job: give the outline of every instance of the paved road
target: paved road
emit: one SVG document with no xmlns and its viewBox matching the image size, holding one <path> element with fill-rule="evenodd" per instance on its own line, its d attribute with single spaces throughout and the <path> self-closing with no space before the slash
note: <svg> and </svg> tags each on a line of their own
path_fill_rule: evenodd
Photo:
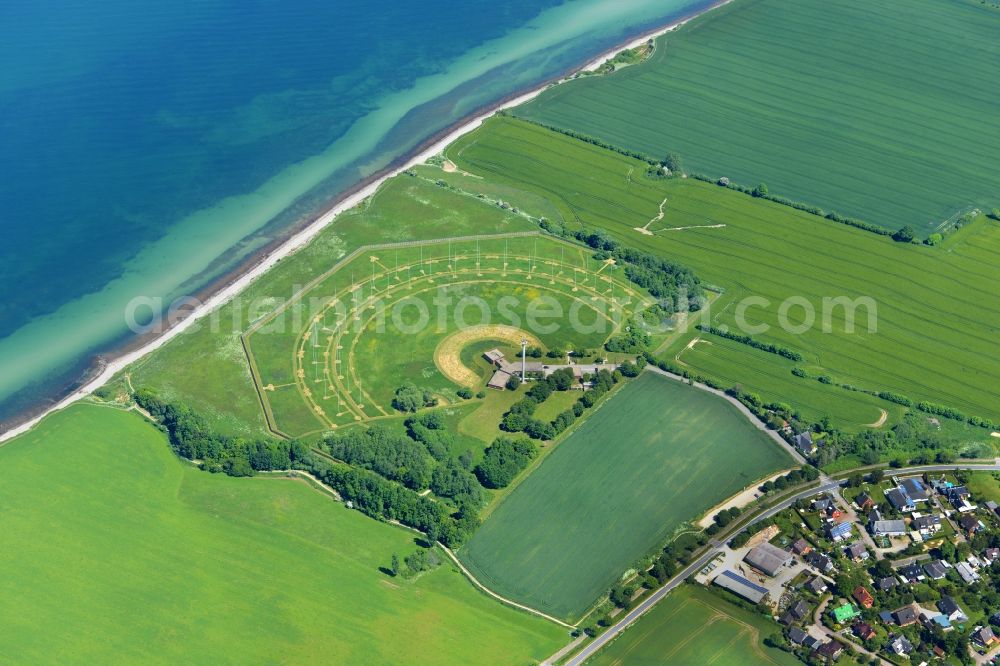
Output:
<svg viewBox="0 0 1000 666">
<path fill-rule="evenodd" d="M 659 589 L 643 601 L 576 655 L 566 662 L 565 666 L 579 666 L 622 632 L 673 590 L 719 555 L 720 542 L 712 541 L 709 550 Z M 770 518 L 793 505 L 797 501 L 836 489 L 847 484 L 847 480 L 832 481 L 822 477 L 821 485 L 798 492 L 759 514 L 745 525 L 751 525 Z M 970 464 L 930 465 L 886 470 L 887 476 L 901 476 L 919 474 L 926 472 L 941 472 L 961 470 L 986 471 L 1000 471 L 1000 459 L 994 464 Z M 732 537 L 726 540 L 727 546 Z M 668 373 L 661 373 L 675 378 Z"/>
</svg>

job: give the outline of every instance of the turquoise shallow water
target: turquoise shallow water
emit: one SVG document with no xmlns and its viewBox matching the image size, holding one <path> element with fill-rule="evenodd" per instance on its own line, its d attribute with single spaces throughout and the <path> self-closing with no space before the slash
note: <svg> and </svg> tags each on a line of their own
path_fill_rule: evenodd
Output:
<svg viewBox="0 0 1000 666">
<path fill-rule="evenodd" d="M 132 296 L 175 298 L 204 286 L 307 214 L 471 112 L 574 67 L 625 39 L 709 4 L 704 0 L 518 0 L 451 3 L 387 0 L 352 3 L 323 0 L 207 0 L 200 2 L 17 0 L 0 6 L 0 225 L 0 422 L 52 400 L 83 374 L 95 354 L 108 351 L 128 339 L 123 314 Z"/>
</svg>

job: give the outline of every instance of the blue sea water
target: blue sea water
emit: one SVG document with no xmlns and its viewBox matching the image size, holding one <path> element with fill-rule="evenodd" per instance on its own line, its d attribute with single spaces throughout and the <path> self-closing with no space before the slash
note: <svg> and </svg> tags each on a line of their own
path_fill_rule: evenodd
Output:
<svg viewBox="0 0 1000 666">
<path fill-rule="evenodd" d="M 129 337 L 122 312 L 133 295 L 172 298 L 196 291 L 337 194 L 403 156 L 431 136 L 485 105 L 551 78 L 630 37 L 702 8 L 710 0 L 464 0 L 458 3 L 422 0 L 189 0 L 172 3 L 148 0 L 7 0 L 0 9 L 0 423 L 54 399 L 82 375 L 96 354 L 109 351 Z"/>
</svg>

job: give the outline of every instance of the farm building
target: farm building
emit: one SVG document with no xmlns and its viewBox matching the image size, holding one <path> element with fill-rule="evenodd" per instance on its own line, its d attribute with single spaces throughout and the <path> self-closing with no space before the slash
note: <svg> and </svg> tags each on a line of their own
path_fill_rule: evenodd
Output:
<svg viewBox="0 0 1000 666">
<path fill-rule="evenodd" d="M 499 390 L 504 390 L 508 381 L 512 375 L 502 370 L 497 370 L 493 375 L 487 384 L 488 388 Z"/>
<path fill-rule="evenodd" d="M 788 552 L 773 545 L 765 542 L 754 548 L 746 555 L 744 559 L 749 565 L 767 575 L 772 577 L 776 575 L 781 568 L 791 563 L 793 559 L 792 555 Z"/>
<path fill-rule="evenodd" d="M 728 590 L 754 603 L 760 603 L 768 594 L 768 589 L 754 583 L 730 570 L 726 570 L 714 579 L 713 583 Z"/>
</svg>

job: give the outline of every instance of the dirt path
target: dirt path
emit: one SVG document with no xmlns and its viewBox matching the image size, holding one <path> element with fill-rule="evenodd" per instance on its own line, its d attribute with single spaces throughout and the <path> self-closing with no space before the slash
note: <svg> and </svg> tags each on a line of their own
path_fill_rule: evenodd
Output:
<svg viewBox="0 0 1000 666">
<path fill-rule="evenodd" d="M 749 485 L 743 490 L 726 500 L 708 510 L 704 516 L 697 523 L 698 527 L 705 528 L 711 525 L 715 514 L 722 510 L 735 507 L 742 508 L 757 499 L 759 491 L 758 487 L 768 481 L 772 481 L 792 471 L 791 469 L 786 469 L 776 473 L 769 477 L 760 480 Z"/>
<path fill-rule="evenodd" d="M 463 386 L 474 387 L 482 381 L 478 373 L 465 365 L 461 359 L 461 350 L 473 342 L 481 340 L 497 340 L 519 347 L 522 340 L 527 340 L 530 345 L 541 346 L 540 341 L 534 336 L 519 328 L 505 325 L 482 325 L 462 329 L 444 338 L 436 347 L 433 357 L 435 365 L 450 380 Z"/>
<path fill-rule="evenodd" d="M 439 545 L 452 561 L 475 586 L 490 596 L 508 605 L 525 611 L 553 622 L 568 629 L 574 629 L 574 626 L 536 609 L 529 607 L 506 598 L 494 592 L 483 584 L 467 569 L 450 549 L 442 544 Z"/>
<path fill-rule="evenodd" d="M 886 422 L 889 414 L 887 410 L 883 409 L 880 409 L 881 414 L 879 419 L 872 423 L 866 425 L 866 427 L 877 428 L 883 426 Z"/>
</svg>

